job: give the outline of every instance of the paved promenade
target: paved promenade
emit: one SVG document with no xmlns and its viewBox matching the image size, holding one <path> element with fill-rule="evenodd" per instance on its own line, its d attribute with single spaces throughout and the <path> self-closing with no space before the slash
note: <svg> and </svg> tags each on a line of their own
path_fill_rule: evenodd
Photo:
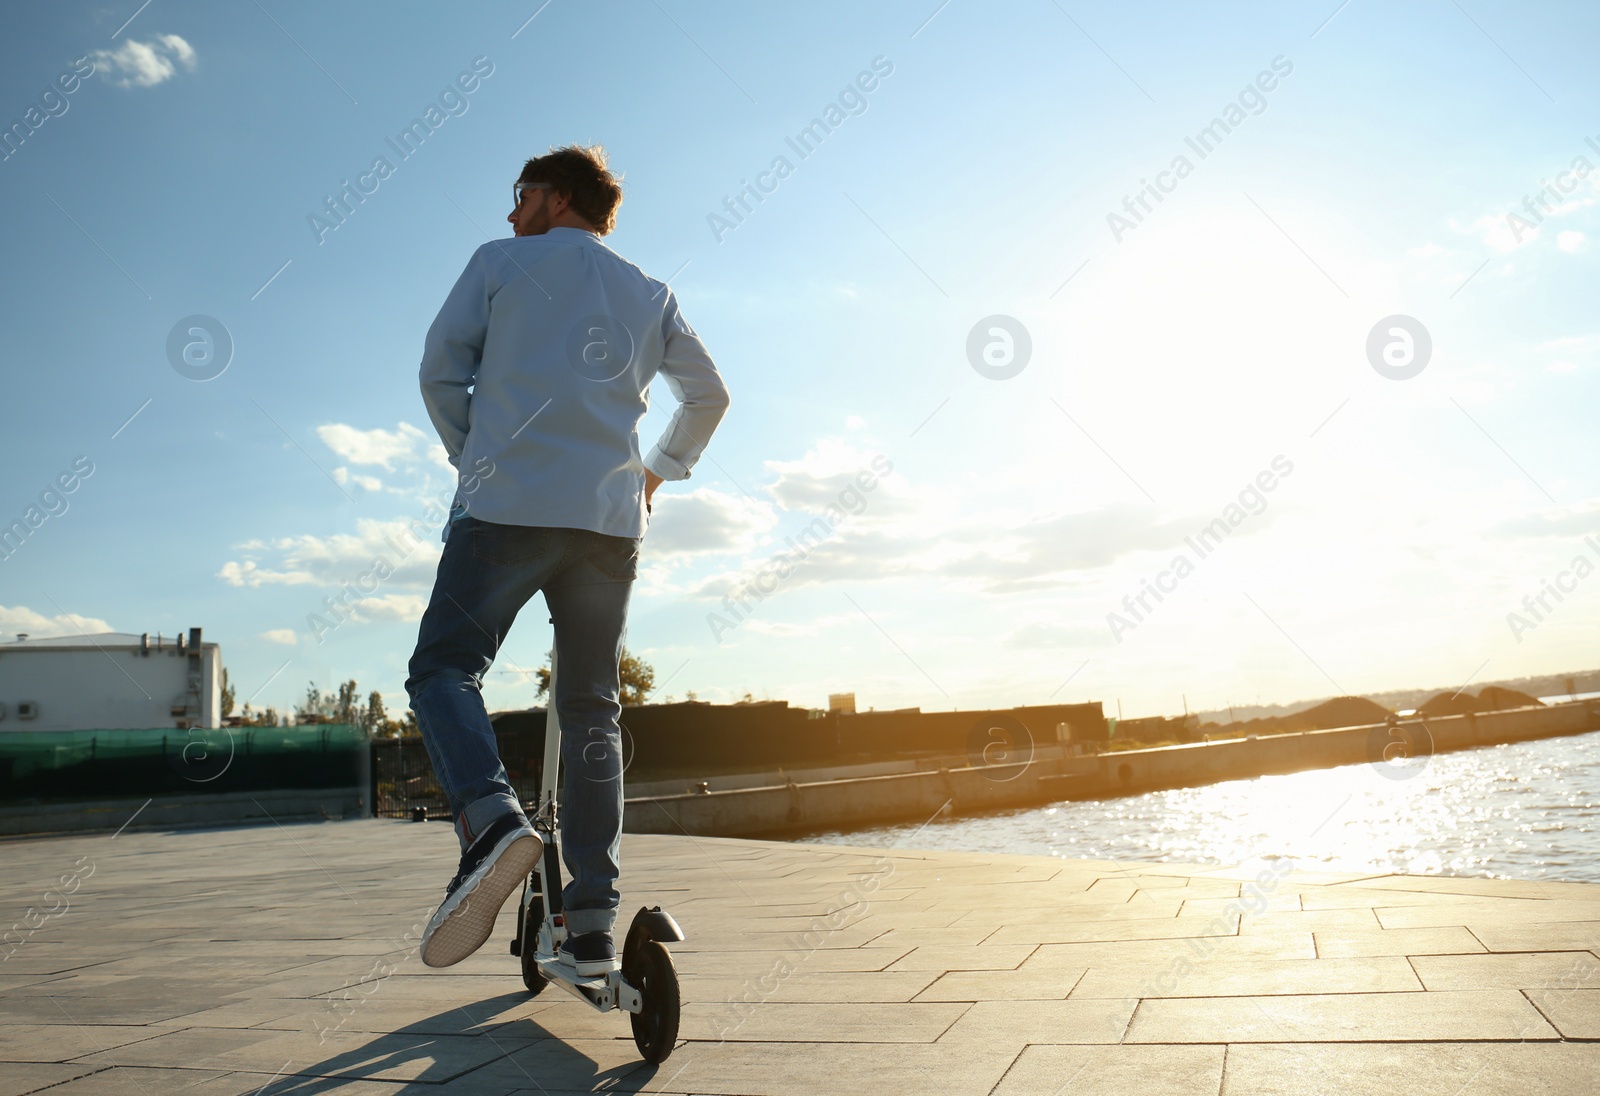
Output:
<svg viewBox="0 0 1600 1096">
<path fill-rule="evenodd" d="M 1211 868 L 633 835 L 624 838 L 623 924 L 640 905 L 661 903 L 676 915 L 689 939 L 673 948 L 685 999 L 680 1046 L 660 1068 L 639 1060 L 623 1013 L 599 1015 L 554 986 L 529 999 L 508 950 L 512 906 L 484 950 L 457 967 L 431 972 L 416 958 L 414 941 L 455 867 L 456 847 L 448 824 L 368 821 L 13 840 L 0 843 L 1 925 L 12 925 L 0 965 L 0 1093 L 121 1094 L 633 1093 L 832 1094 L 1378 1094 L 1596 1093 L 1600 1077 L 1600 886 L 1417 877 L 1250 873 Z"/>
</svg>

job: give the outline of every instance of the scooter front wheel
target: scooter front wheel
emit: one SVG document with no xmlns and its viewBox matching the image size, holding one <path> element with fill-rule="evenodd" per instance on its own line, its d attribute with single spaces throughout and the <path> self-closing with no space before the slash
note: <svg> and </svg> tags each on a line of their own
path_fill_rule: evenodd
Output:
<svg viewBox="0 0 1600 1096">
<path fill-rule="evenodd" d="M 629 981 L 641 994 L 643 1006 L 641 1012 L 629 1014 L 636 1044 L 643 1058 L 654 1065 L 665 1061 L 674 1048 L 679 1030 L 680 1010 L 680 990 L 675 968 L 668 951 L 661 943 L 651 940 L 643 943 L 627 975 Z"/>
</svg>

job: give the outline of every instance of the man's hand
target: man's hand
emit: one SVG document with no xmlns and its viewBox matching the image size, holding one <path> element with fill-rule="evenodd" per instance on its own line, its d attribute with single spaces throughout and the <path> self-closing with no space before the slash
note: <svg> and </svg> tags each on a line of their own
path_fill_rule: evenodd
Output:
<svg viewBox="0 0 1600 1096">
<path fill-rule="evenodd" d="M 656 489 L 662 483 L 666 481 L 647 468 L 645 470 L 645 494 L 647 510 L 650 508 L 652 497 Z"/>
</svg>

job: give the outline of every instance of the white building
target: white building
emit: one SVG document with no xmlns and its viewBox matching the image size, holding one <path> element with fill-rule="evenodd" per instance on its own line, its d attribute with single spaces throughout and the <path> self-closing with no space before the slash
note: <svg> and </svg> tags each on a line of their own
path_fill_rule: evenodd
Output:
<svg viewBox="0 0 1600 1096">
<path fill-rule="evenodd" d="M 35 639 L 20 634 L 15 641 L 0 643 L 0 732 L 219 727 L 221 711 L 221 658 L 218 644 L 201 642 L 201 628 L 191 628 L 187 638 L 114 633 Z"/>
</svg>

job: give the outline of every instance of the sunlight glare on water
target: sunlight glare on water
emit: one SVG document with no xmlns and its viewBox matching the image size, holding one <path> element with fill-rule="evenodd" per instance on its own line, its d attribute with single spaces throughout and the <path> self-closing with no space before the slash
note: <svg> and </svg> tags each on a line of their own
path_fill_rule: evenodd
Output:
<svg viewBox="0 0 1600 1096">
<path fill-rule="evenodd" d="M 991 815 L 938 818 L 924 826 L 917 823 L 807 837 L 810 842 L 1050 855 L 1055 857 L 1233 865 L 1287 857 L 1306 870 L 1448 875 L 1600 882 L 1600 733 L 1442 754 L 1384 774 L 1366 764 L 1154 792 L 1114 799 L 1070 802 Z"/>
</svg>

